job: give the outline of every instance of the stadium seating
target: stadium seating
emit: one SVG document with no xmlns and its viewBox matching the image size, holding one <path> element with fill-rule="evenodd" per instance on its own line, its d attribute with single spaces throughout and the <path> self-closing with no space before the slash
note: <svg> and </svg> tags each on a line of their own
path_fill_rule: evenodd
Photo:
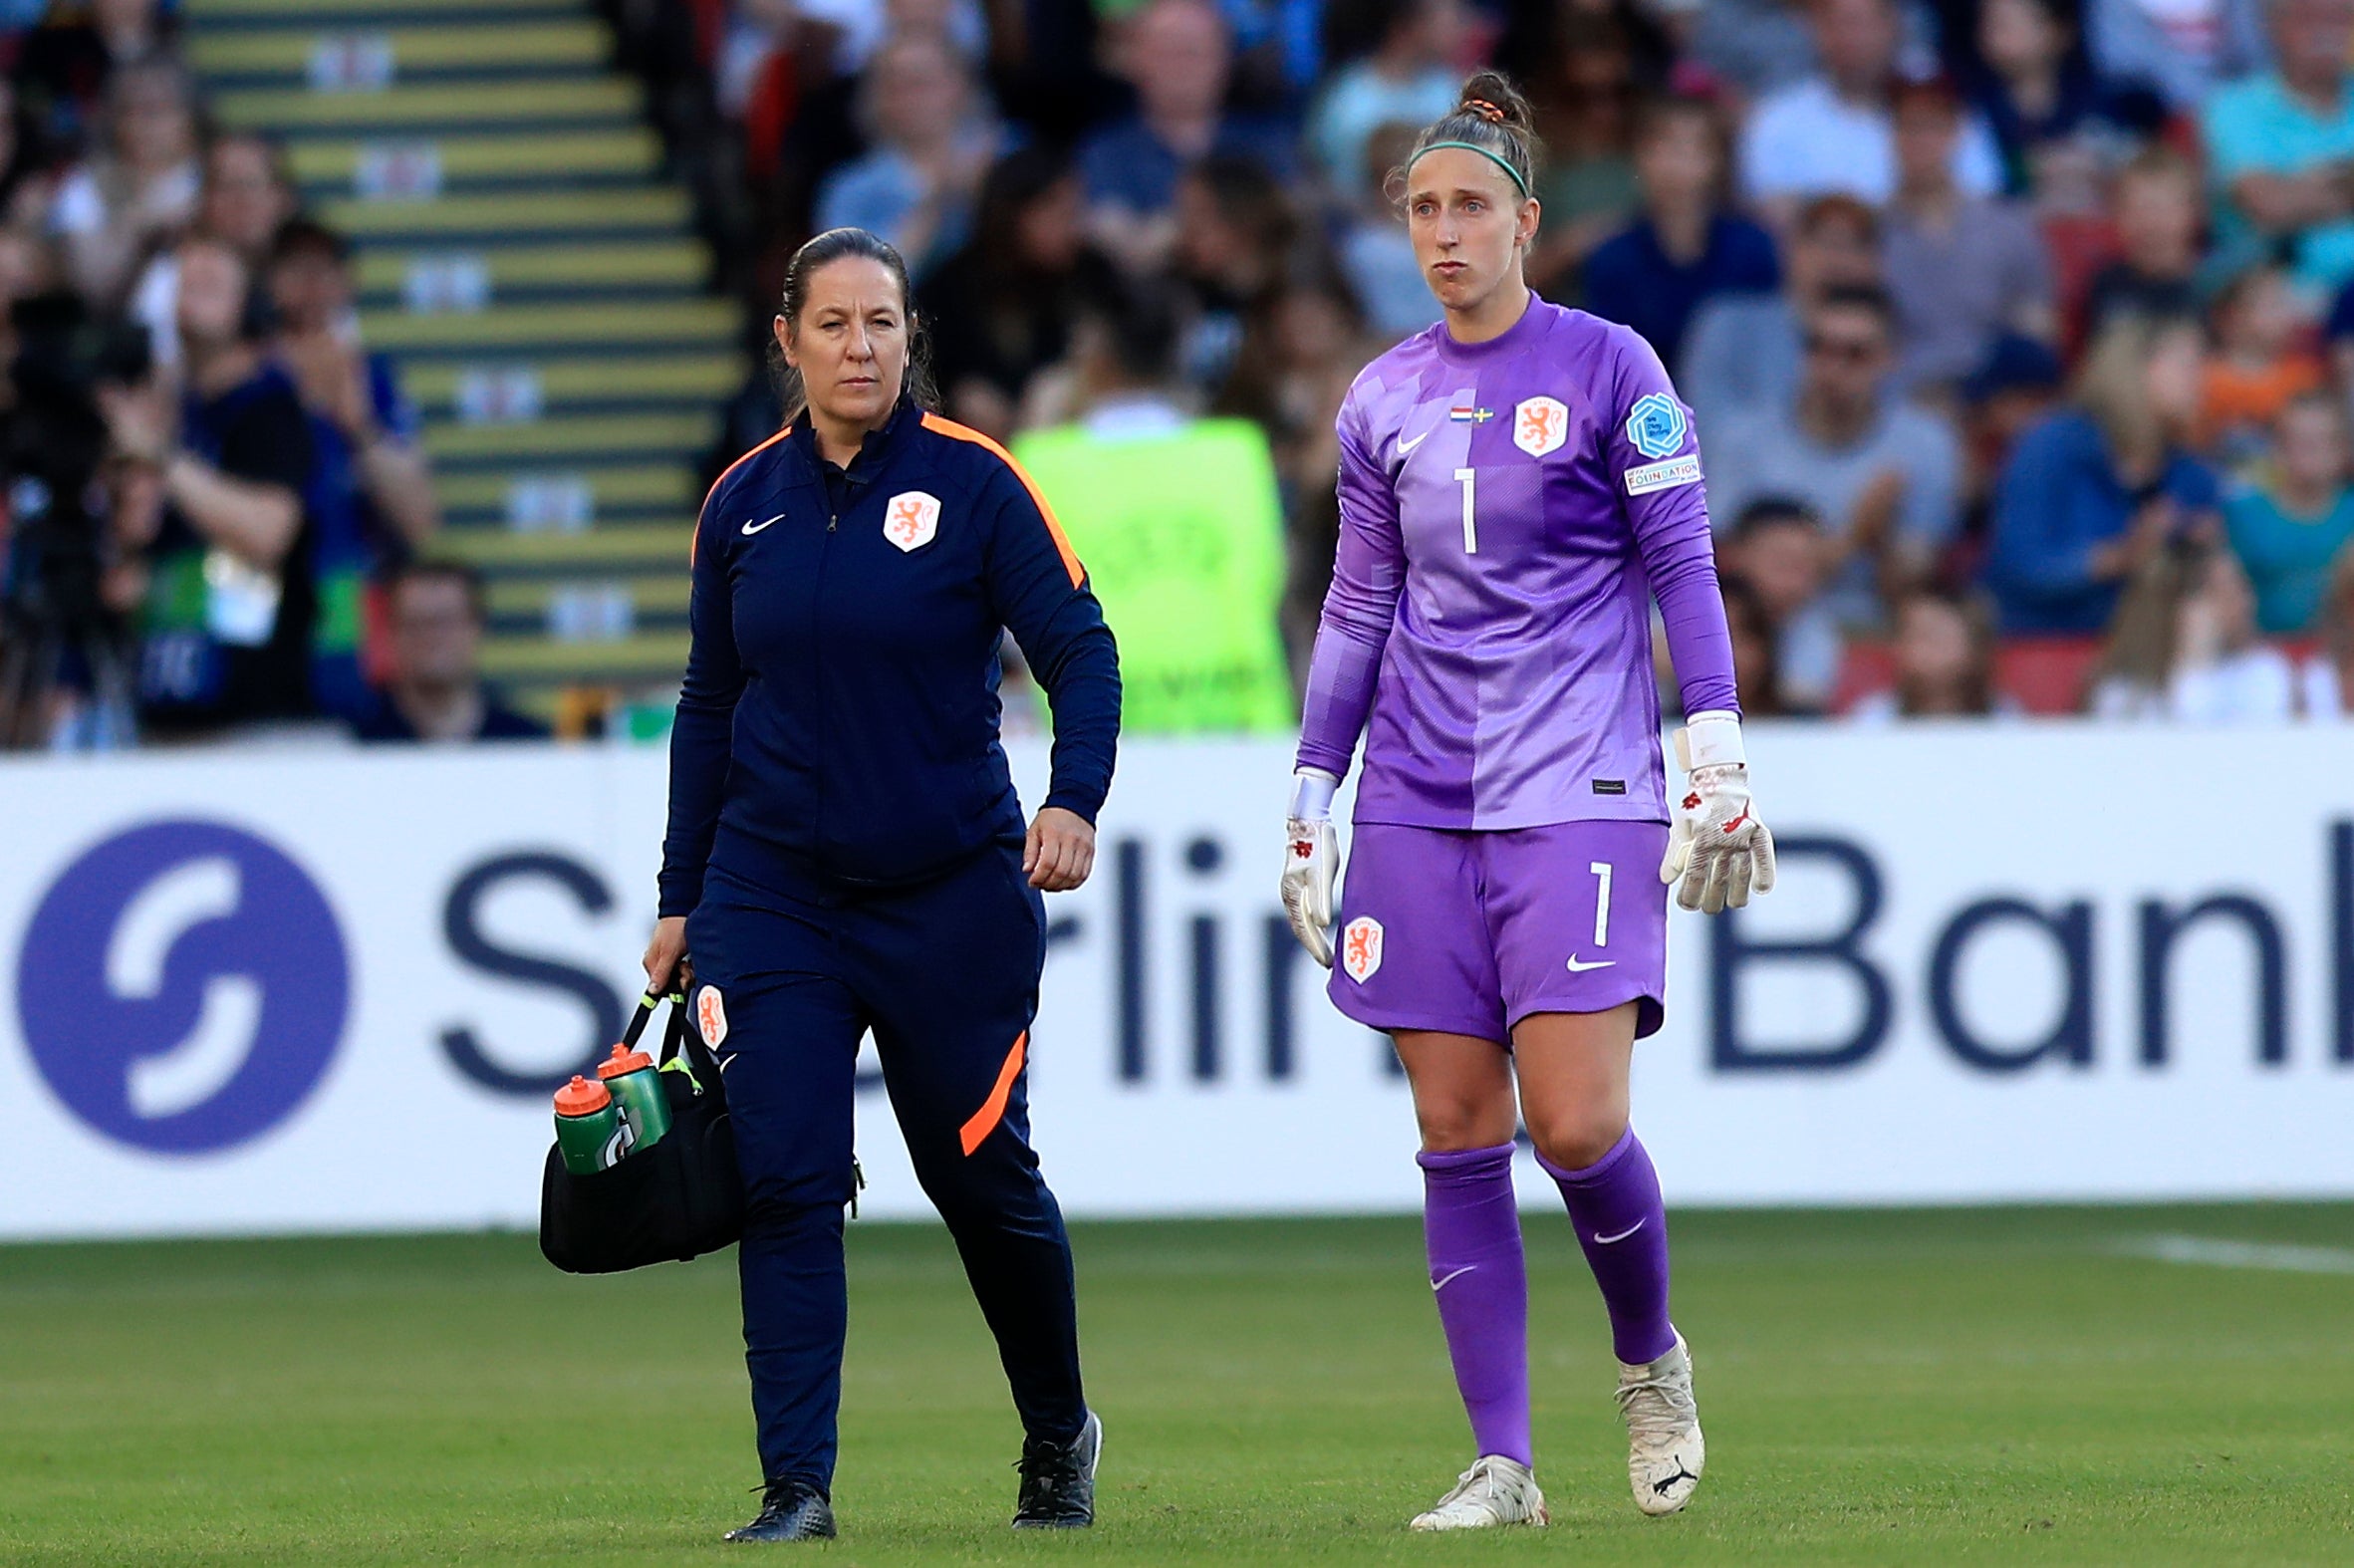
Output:
<svg viewBox="0 0 2354 1568">
<path fill-rule="evenodd" d="M 2081 712 L 2102 647 L 2099 639 L 2067 637 L 2012 637 L 2001 642 L 1995 655 L 1995 688 L 2016 700 L 2028 715 L 2052 716 Z M 1851 644 L 1846 651 L 1832 711 L 1846 714 L 1864 694 L 1894 685 L 1894 659 L 1886 643 L 1868 641 Z"/>
<path fill-rule="evenodd" d="M 566 687 L 586 681 L 625 690 L 670 684 L 684 661 L 685 559 L 695 497 L 695 463 L 715 440 L 715 405 L 741 383 L 733 303 L 707 295 L 708 253 L 692 232 L 688 193 L 663 175 L 661 144 L 645 120 L 639 84 L 611 67 L 612 37 L 584 0 L 206 0 L 190 14 L 190 56 L 224 123 L 282 138 L 306 201 L 359 245 L 365 341 L 398 358 L 407 390 L 423 408 L 452 550 L 490 574 L 493 629 L 485 665 L 525 706 L 556 713 Z"/>
</svg>

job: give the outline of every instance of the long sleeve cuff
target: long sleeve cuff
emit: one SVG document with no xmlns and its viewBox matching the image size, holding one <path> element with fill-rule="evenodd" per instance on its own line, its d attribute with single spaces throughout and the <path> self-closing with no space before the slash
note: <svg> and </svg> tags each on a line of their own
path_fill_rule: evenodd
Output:
<svg viewBox="0 0 2354 1568">
<path fill-rule="evenodd" d="M 1058 788 L 1051 791 L 1042 804 L 1040 809 L 1053 808 L 1067 810 L 1080 817 L 1092 827 L 1096 821 L 1106 794 L 1100 791 L 1087 791 L 1075 788 Z"/>
<path fill-rule="evenodd" d="M 657 918 L 689 915 L 700 902 L 703 878 L 701 868 L 691 871 L 664 869 L 657 882 Z"/>
</svg>

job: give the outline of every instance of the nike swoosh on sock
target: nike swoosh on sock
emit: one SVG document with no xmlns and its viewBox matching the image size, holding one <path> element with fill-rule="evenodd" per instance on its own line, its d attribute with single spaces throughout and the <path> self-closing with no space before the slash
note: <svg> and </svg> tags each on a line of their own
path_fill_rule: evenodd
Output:
<svg viewBox="0 0 2354 1568">
<path fill-rule="evenodd" d="M 1454 1270 L 1434 1281 L 1432 1287 L 1436 1293 L 1449 1282 L 1463 1274 L 1473 1271 L 1477 1265 L 1465 1265 Z"/>
<path fill-rule="evenodd" d="M 1641 1229 L 1649 1221 L 1646 1215 L 1627 1229 L 1615 1235 L 1606 1236 L 1599 1233 L 1595 1233 L 1594 1240 L 1599 1244 L 1611 1244 L 1628 1238 Z"/>
</svg>

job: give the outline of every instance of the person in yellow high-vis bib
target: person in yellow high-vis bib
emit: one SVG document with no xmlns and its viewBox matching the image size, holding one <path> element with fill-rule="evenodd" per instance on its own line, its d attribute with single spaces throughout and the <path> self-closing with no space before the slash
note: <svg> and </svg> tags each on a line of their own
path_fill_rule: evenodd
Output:
<svg viewBox="0 0 2354 1568">
<path fill-rule="evenodd" d="M 1190 418 L 1172 392 L 1178 335 L 1176 315 L 1165 295 L 1136 285 L 1100 305 L 1089 324 L 1095 341 L 1085 357 L 1089 406 L 1078 422 L 1021 435 L 1013 451 L 1053 503 L 1119 636 L 1127 734 L 1289 732 L 1297 714 L 1277 622 L 1284 577 L 1283 525 L 1275 472 L 1265 436 L 1247 419 Z"/>
</svg>

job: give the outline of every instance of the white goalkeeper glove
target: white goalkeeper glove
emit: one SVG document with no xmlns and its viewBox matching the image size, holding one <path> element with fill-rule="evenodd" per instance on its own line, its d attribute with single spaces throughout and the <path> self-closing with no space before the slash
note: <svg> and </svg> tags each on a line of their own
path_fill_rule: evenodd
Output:
<svg viewBox="0 0 2354 1568">
<path fill-rule="evenodd" d="M 1295 772 L 1292 802 L 1287 816 L 1285 854 L 1279 893 L 1295 937 L 1320 966 L 1332 967 L 1333 949 L 1330 930 L 1334 917 L 1334 889 L 1339 866 L 1337 838 L 1329 814 L 1339 780 L 1321 769 L 1301 768 Z"/>
<path fill-rule="evenodd" d="M 1675 811 L 1670 844 L 1660 870 L 1662 883 L 1674 886 L 1682 879 L 1676 900 L 1683 909 L 1715 914 L 1726 908 L 1743 908 L 1753 893 L 1763 895 L 1774 887 L 1776 868 L 1772 836 L 1755 814 L 1751 800 L 1738 718 L 1728 711 L 1695 713 L 1674 738 L 1679 762 L 1688 772 L 1687 787 Z"/>
</svg>

